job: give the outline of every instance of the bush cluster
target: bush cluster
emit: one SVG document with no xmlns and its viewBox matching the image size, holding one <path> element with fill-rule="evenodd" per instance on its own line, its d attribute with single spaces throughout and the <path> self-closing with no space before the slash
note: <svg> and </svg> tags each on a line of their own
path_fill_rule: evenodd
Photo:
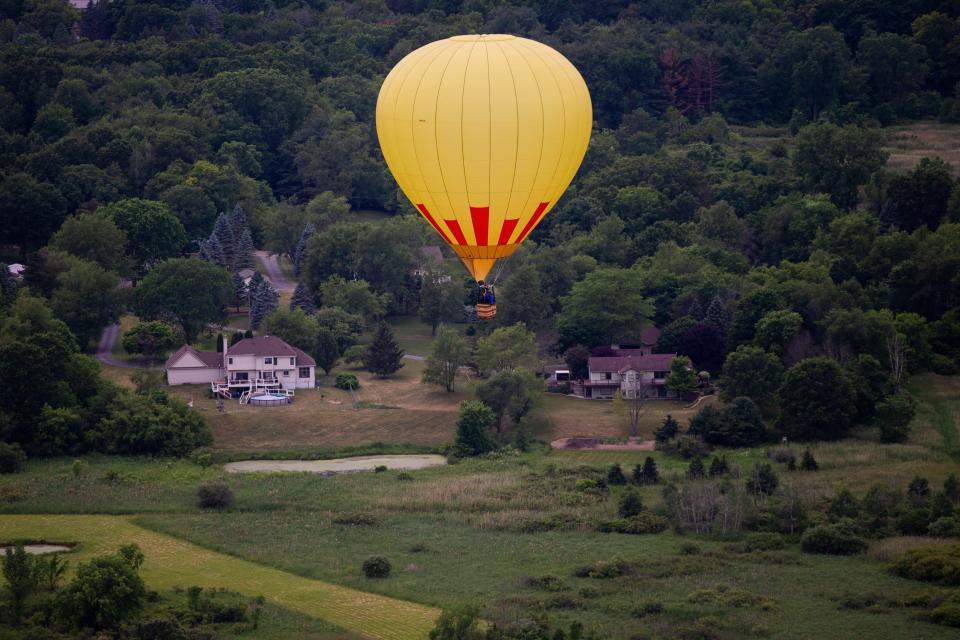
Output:
<svg viewBox="0 0 960 640">
<path fill-rule="evenodd" d="M 864 552 L 868 546 L 866 541 L 857 534 L 853 521 L 846 519 L 842 519 L 835 524 L 820 525 L 811 528 L 804 532 L 801 539 L 801 547 L 804 552 L 818 554 L 843 555 L 854 555 Z"/>
<path fill-rule="evenodd" d="M 385 578 L 389 576 L 392 568 L 392 566 L 388 559 L 382 556 L 371 556 L 364 561 L 362 565 L 362 569 L 365 576 L 372 579 L 377 578 Z"/>
</svg>

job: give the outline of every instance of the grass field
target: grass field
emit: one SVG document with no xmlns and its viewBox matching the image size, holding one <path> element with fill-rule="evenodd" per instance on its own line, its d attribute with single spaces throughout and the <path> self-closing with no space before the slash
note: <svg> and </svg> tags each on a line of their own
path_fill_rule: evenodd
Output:
<svg viewBox="0 0 960 640">
<path fill-rule="evenodd" d="M 182 541 L 134 525 L 126 518 L 107 516 L 19 515 L 4 517 L 0 522 L 0 537 L 5 540 L 28 539 L 54 540 L 79 543 L 76 551 L 70 554 L 72 565 L 96 555 L 112 552 L 122 544 L 137 543 L 147 557 L 140 573 L 152 589 L 163 590 L 194 585 L 210 588 L 228 587 L 249 596 L 261 595 L 276 605 L 330 622 L 368 637 L 389 640 L 414 640 L 424 637 L 438 612 L 430 608 L 308 579 L 237 558 L 203 549 Z"/>
<path fill-rule="evenodd" d="M 924 157 L 940 157 L 951 165 L 955 177 L 960 171 L 960 125 L 943 123 L 936 121 L 923 121 L 892 127 L 885 130 L 888 134 L 888 141 L 884 149 L 890 154 L 886 166 L 894 171 L 905 172 L 910 170 Z"/>
<path fill-rule="evenodd" d="M 413 472 L 407 481 L 396 472 L 351 474 L 326 478 L 302 473 L 232 475 L 227 478 L 237 497 L 236 508 L 227 512 L 204 512 L 195 507 L 193 491 L 200 482 L 221 475 L 219 467 L 204 468 L 191 462 L 98 456 L 85 458 L 84 472 L 74 477 L 71 459 L 30 461 L 24 473 L 0 477 L 0 513 L 50 512 L 122 513 L 135 515 L 133 523 L 199 546 L 200 567 L 210 557 L 249 562 L 258 570 L 241 581 L 262 592 L 261 570 L 331 583 L 435 607 L 480 603 L 492 618 L 508 618 L 523 612 L 541 612 L 562 625 L 579 619 L 608 639 L 625 640 L 633 636 L 737 638 L 952 638 L 956 632 L 920 621 L 910 608 L 863 609 L 846 606 L 849 596 L 871 594 L 896 601 L 924 589 L 922 584 L 890 576 L 885 565 L 898 551 L 930 540 L 902 537 L 876 541 L 867 555 L 845 558 L 800 554 L 794 541 L 785 551 L 745 554 L 721 540 L 671 534 L 636 536 L 597 533 L 596 523 L 616 517 L 618 486 L 608 496 L 585 493 L 576 488 L 577 478 L 596 477 L 617 461 L 628 471 L 651 454 L 666 480 L 679 479 L 688 463 L 656 452 L 552 451 L 540 447 L 528 454 L 475 460 Z M 942 424 L 935 416 L 947 415 L 955 428 L 960 379 L 926 375 L 912 381 L 922 406 L 909 443 L 881 446 L 870 430 L 836 443 L 820 443 L 811 447 L 821 466 L 816 474 L 777 467 L 782 487 L 790 487 L 815 502 L 841 483 L 860 493 L 877 482 L 902 488 L 918 473 L 938 485 L 958 464 L 946 452 Z M 6 516 L 0 517 L 0 537 L 78 538 L 86 530 L 69 519 Z M 609 580 L 575 577 L 577 567 L 617 558 L 631 562 L 635 573 Z M 348 629 L 358 628 L 335 613 L 306 608 L 315 600 L 297 592 L 275 600 L 286 609 L 317 616 Z M 359 571 L 364 557 L 385 554 L 395 566 L 390 579 L 369 582 Z M 757 605 L 741 607 L 722 602 L 704 602 L 699 594 L 722 587 L 733 589 Z M 123 544 L 133 524 L 124 519 L 93 521 L 124 524 L 98 528 L 101 544 Z M 730 463 L 746 470 L 768 457 L 762 448 L 723 451 Z M 636 607 L 651 602 L 662 603 L 663 613 L 637 618 Z M 654 507 L 662 500 L 659 487 L 641 488 L 644 503 Z M 548 409 L 567 414 L 572 410 L 558 397 Z M 535 585 L 543 575 L 554 576 L 552 591 Z M 205 585 L 228 574 L 211 572 Z M 155 577 L 163 589 L 174 584 Z"/>
</svg>

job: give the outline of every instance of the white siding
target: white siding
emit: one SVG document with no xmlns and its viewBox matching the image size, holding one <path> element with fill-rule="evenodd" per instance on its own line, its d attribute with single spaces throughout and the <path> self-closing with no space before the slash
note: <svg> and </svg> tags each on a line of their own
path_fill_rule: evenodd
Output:
<svg viewBox="0 0 960 640">
<path fill-rule="evenodd" d="M 167 369 L 167 380 L 169 385 L 190 384 L 206 384 L 220 380 L 220 369 L 210 367 L 204 368 L 198 367 L 196 368 L 175 368 Z"/>
</svg>

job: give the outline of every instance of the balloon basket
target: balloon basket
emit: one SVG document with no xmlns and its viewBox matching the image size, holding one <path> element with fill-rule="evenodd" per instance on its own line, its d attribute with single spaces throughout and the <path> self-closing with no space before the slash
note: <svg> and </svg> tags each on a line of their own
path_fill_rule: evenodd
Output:
<svg viewBox="0 0 960 640">
<path fill-rule="evenodd" d="M 476 304 L 476 310 L 477 318 L 483 320 L 493 319 L 496 315 L 496 304 Z"/>
</svg>

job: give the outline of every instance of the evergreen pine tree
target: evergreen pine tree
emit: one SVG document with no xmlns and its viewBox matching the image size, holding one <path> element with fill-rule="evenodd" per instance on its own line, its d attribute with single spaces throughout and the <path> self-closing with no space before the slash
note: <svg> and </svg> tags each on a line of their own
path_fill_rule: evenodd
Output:
<svg viewBox="0 0 960 640">
<path fill-rule="evenodd" d="M 639 464 L 636 464 L 633 469 L 632 474 L 632 480 L 634 484 L 644 485 L 643 466 Z"/>
<path fill-rule="evenodd" d="M 642 500 L 638 493 L 632 488 L 628 488 L 622 495 L 618 504 L 618 512 L 621 518 L 630 518 L 639 515 L 644 509 Z"/>
<path fill-rule="evenodd" d="M 241 231 L 249 228 L 248 220 L 244 210 L 238 202 L 228 216 L 228 222 L 235 239 L 238 239 Z"/>
<path fill-rule="evenodd" d="M 244 227 L 241 231 L 237 240 L 234 264 L 234 269 L 238 270 L 246 268 L 252 268 L 254 264 L 254 247 L 251 235 L 248 227 Z"/>
<path fill-rule="evenodd" d="M 248 295 L 247 285 L 239 274 L 235 273 L 233 277 L 234 289 L 234 303 L 237 311 L 239 312 L 241 306 L 247 305 Z"/>
<path fill-rule="evenodd" d="M 250 310 L 251 328 L 258 329 L 263 319 L 278 308 L 279 302 L 279 295 L 270 283 L 263 280 L 256 290 L 251 292 L 251 306 Z"/>
<path fill-rule="evenodd" d="M 258 271 L 254 271 L 254 272 L 248 285 L 248 294 L 251 300 L 254 294 L 265 281 L 262 274 Z"/>
<path fill-rule="evenodd" d="M 307 241 L 317 232 L 314 224 L 307 222 L 303 229 L 294 252 L 293 261 L 294 274 L 297 276 L 301 275 L 302 263 L 305 258 Z"/>
<path fill-rule="evenodd" d="M 951 473 L 944 482 L 943 487 L 943 491 L 950 499 L 954 503 L 960 502 L 960 481 L 955 473 Z"/>
<path fill-rule="evenodd" d="M 217 218 L 209 240 L 210 244 L 217 242 L 221 248 L 222 262 L 216 262 L 230 271 L 235 271 L 234 264 L 236 252 L 236 239 L 229 219 L 226 214 L 220 213 Z"/>
<path fill-rule="evenodd" d="M 711 301 L 704 316 L 704 322 L 715 326 L 721 333 L 725 335 L 729 319 L 725 306 L 719 295 L 715 295 Z"/>
<path fill-rule="evenodd" d="M 809 448 L 805 449 L 803 454 L 801 463 L 800 468 L 805 471 L 815 471 L 819 468 L 818 464 Z"/>
<path fill-rule="evenodd" d="M 392 331 L 386 323 L 381 322 L 374 338 L 368 348 L 364 361 L 365 368 L 382 378 L 391 375 L 402 367 L 403 350 L 399 348 Z"/>
<path fill-rule="evenodd" d="M 17 292 L 17 283 L 15 277 L 10 272 L 7 263 L 0 262 L 0 308 L 11 304 L 15 300 Z"/>
<path fill-rule="evenodd" d="M 656 429 L 655 434 L 655 438 L 658 443 L 664 443 L 677 436 L 679 432 L 679 424 L 672 416 L 668 414 L 659 428 Z"/>
<path fill-rule="evenodd" d="M 618 463 L 613 463 L 609 469 L 607 475 L 607 483 L 611 485 L 621 485 L 626 484 L 627 480 L 620 464 Z"/>
<path fill-rule="evenodd" d="M 642 471 L 643 481 L 644 484 L 658 484 L 660 479 L 657 466 L 655 461 L 652 457 L 647 456 L 644 463 Z"/>
<path fill-rule="evenodd" d="M 687 474 L 692 479 L 702 479 L 705 475 L 705 469 L 703 463 L 699 457 L 694 457 L 689 466 Z"/>
<path fill-rule="evenodd" d="M 305 313 L 310 314 L 316 311 L 316 305 L 313 297 L 306 285 L 300 281 L 295 289 L 290 302 L 290 311 L 300 307 Z"/>
<path fill-rule="evenodd" d="M 698 322 L 702 320 L 704 316 L 704 312 L 701 304 L 699 298 L 694 298 L 693 302 L 691 303 L 689 307 L 686 315 L 692 318 Z"/>
<path fill-rule="evenodd" d="M 210 263 L 223 267 L 227 267 L 226 258 L 222 245 L 217 237 L 211 235 L 210 238 L 200 243 L 200 257 Z"/>
<path fill-rule="evenodd" d="M 715 456 L 711 462 L 708 473 L 710 477 L 718 477 L 726 474 L 729 470 L 726 458 L 723 456 Z"/>
</svg>

